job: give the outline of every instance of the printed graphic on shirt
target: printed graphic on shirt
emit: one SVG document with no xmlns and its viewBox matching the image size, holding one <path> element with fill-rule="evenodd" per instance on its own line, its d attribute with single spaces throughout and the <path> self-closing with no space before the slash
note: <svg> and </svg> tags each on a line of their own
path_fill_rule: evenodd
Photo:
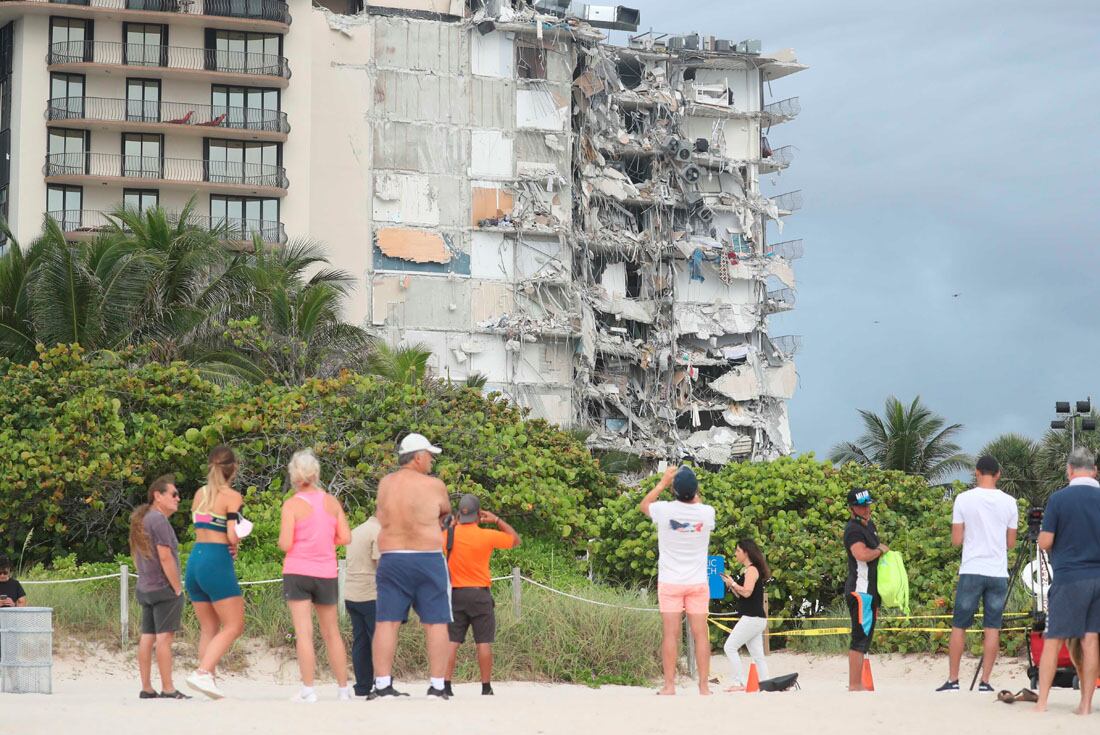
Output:
<svg viewBox="0 0 1100 735">
<path fill-rule="evenodd" d="M 704 524 L 701 522 L 694 523 L 688 522 L 681 522 L 670 518 L 669 525 L 672 530 L 682 533 L 701 533 L 704 529 Z"/>
</svg>

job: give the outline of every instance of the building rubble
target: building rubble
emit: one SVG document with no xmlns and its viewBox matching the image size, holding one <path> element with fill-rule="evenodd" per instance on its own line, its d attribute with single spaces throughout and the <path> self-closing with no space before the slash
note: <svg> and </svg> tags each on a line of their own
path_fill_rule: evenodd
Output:
<svg viewBox="0 0 1100 735">
<path fill-rule="evenodd" d="M 351 34 L 361 19 L 374 19 L 374 34 L 411 37 L 411 26 L 434 24 L 456 28 L 455 58 L 415 82 L 420 94 L 451 94 L 451 107 L 420 102 L 419 112 L 395 99 L 401 88 L 378 87 L 385 102 L 371 112 L 375 145 L 396 147 L 374 172 L 370 323 L 397 342 L 430 346 L 434 371 L 455 378 L 481 372 L 491 389 L 503 392 L 552 422 L 589 429 L 591 448 L 632 453 L 648 460 L 686 458 L 707 464 L 774 458 L 792 452 L 787 406 L 798 382 L 793 358 L 801 338 L 769 336 L 768 317 L 794 308 L 796 283 L 792 262 L 803 255 L 802 240 L 779 241 L 785 218 L 801 207 L 801 191 L 768 197 L 760 191 L 760 176 L 782 172 L 793 160 L 793 147 L 774 145 L 772 128 L 798 115 L 798 97 L 764 103 L 770 82 L 805 68 L 790 51 L 762 55 L 758 42 L 647 33 L 631 36 L 627 46 L 607 45 L 604 29 L 637 27 L 637 11 L 548 0 L 472 0 L 370 0 L 360 16 L 327 13 L 331 30 Z M 416 138 L 397 123 L 402 114 L 435 130 Z M 443 212 L 468 202 L 469 218 L 447 218 Z"/>
</svg>

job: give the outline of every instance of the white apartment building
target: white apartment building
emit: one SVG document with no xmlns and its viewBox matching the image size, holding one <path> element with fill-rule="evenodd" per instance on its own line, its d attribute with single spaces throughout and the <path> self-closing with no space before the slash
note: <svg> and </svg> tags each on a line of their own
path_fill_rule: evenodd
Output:
<svg viewBox="0 0 1100 735">
<path fill-rule="evenodd" d="M 334 265 L 357 277 L 347 317 L 398 343 L 429 345 L 436 374 L 460 380 L 472 374 L 552 423 L 589 428 L 591 446 L 620 449 L 650 458 L 686 456 L 714 464 L 791 452 L 786 406 L 796 384 L 792 356 L 798 340 L 768 337 L 768 316 L 793 306 L 793 260 L 802 254 L 801 240 L 772 243 L 783 219 L 801 205 L 798 191 L 778 198 L 761 193 L 759 177 L 787 167 L 792 148 L 768 145 L 769 129 L 797 115 L 797 97 L 768 103 L 764 86 L 803 68 L 790 52 L 763 55 L 757 45 L 696 36 L 637 36 L 627 47 L 607 46 L 603 28 L 637 28 L 637 13 L 627 8 L 587 8 L 559 0 L 406 0 L 289 0 L 0 0 L 0 209 L 19 241 L 33 240 L 48 212 L 73 240 L 94 237 L 118 204 L 180 211 L 191 200 L 195 222 L 227 225 L 231 240 L 312 238 L 325 243 Z"/>
</svg>

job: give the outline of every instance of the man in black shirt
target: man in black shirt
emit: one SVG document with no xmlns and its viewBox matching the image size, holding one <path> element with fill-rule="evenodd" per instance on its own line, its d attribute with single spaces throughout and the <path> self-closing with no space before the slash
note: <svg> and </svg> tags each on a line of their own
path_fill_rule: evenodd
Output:
<svg viewBox="0 0 1100 735">
<path fill-rule="evenodd" d="M 854 488 L 846 495 L 851 516 L 845 528 L 843 542 L 847 553 L 848 573 L 844 589 L 846 599 L 852 622 L 852 629 L 849 656 L 849 691 L 863 691 L 862 675 L 863 663 L 872 638 L 880 600 L 877 587 L 877 561 L 889 548 L 879 541 L 875 524 L 870 519 L 872 498 L 869 490 L 862 488 Z"/>
<path fill-rule="evenodd" d="M 20 583 L 12 577 L 12 565 L 10 559 L 6 557 L 0 557 L 0 607 L 26 607 L 27 601 L 24 589 Z"/>
</svg>

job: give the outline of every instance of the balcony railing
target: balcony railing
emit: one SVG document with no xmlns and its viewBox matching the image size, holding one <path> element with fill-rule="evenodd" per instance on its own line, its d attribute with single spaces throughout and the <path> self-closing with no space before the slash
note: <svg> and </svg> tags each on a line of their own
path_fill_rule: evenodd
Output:
<svg viewBox="0 0 1100 735">
<path fill-rule="evenodd" d="M 777 257 L 783 258 L 787 260 L 795 260 L 804 256 L 804 247 L 802 239 L 784 241 L 770 246 L 768 254 Z"/>
<path fill-rule="evenodd" d="M 197 159 L 184 159 L 100 153 L 57 153 L 47 155 L 44 174 L 48 177 L 65 176 L 89 176 L 98 178 L 117 177 L 183 182 L 207 182 L 215 184 L 240 185 L 286 189 L 289 183 L 283 167 L 273 165 Z"/>
<path fill-rule="evenodd" d="M 794 150 L 793 146 L 790 145 L 770 150 L 770 155 L 763 158 L 763 166 L 773 168 L 781 168 L 789 166 L 793 160 Z"/>
<path fill-rule="evenodd" d="M 284 243 L 287 239 L 283 223 L 271 221 L 232 218 L 224 219 L 215 219 L 193 215 L 187 221 L 196 227 L 219 232 L 225 241 L 251 241 L 257 233 L 265 243 Z M 112 220 L 109 212 L 90 210 L 49 211 L 50 216 L 58 222 L 64 232 L 69 235 L 95 235 L 115 230 L 113 223 L 118 223 L 118 219 Z"/>
<path fill-rule="evenodd" d="M 775 124 L 793 119 L 800 113 L 801 109 L 799 97 L 792 97 L 764 105 L 763 110 L 764 116 L 770 120 L 770 124 Z"/>
<path fill-rule="evenodd" d="M 146 44 L 96 41 L 64 41 L 51 44 L 47 57 L 47 64 L 90 63 L 150 67 L 162 67 L 171 69 L 208 71 L 248 75 L 273 76 L 289 79 L 291 74 L 286 57 L 269 54 Z"/>
<path fill-rule="evenodd" d="M 789 288 L 783 288 L 767 292 L 764 305 L 766 310 L 773 312 L 789 310 L 794 308 L 796 301 L 796 295 L 794 290 Z"/>
<path fill-rule="evenodd" d="M 772 198 L 778 209 L 781 214 L 788 214 L 800 210 L 803 205 L 802 190 L 797 190 L 782 194 Z"/>
<path fill-rule="evenodd" d="M 46 113 L 48 121 L 85 119 L 86 120 L 156 123 L 207 128 L 216 128 L 286 133 L 290 130 L 286 114 L 280 111 L 241 107 L 212 106 L 189 103 L 89 97 L 64 97 L 49 100 Z"/>
<path fill-rule="evenodd" d="M 291 22 L 288 4 L 285 0 L 22 0 L 26 2 L 39 2 L 43 4 L 79 6 L 112 10 L 123 10 L 243 18 L 257 20 L 267 20 L 287 24 Z"/>
<path fill-rule="evenodd" d="M 773 346 L 789 358 L 792 357 L 801 350 L 803 339 L 801 335 L 784 335 L 786 336 L 770 337 Z"/>
</svg>

